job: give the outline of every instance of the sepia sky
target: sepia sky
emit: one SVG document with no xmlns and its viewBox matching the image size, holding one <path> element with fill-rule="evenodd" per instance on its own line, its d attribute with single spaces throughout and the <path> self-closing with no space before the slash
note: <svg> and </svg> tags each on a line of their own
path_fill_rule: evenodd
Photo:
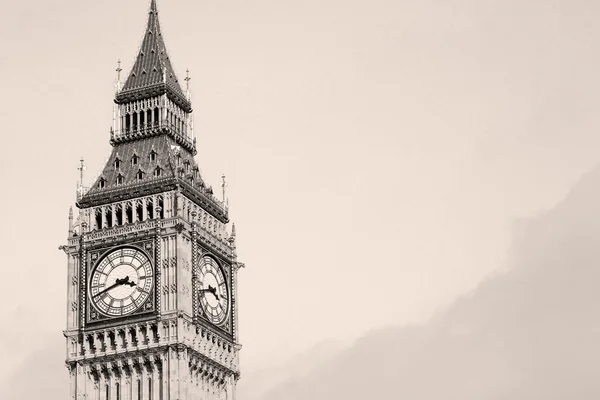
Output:
<svg viewBox="0 0 600 400">
<path fill-rule="evenodd" d="M 495 271 L 505 269 L 514 221 L 537 214 L 557 203 L 580 176 L 600 162 L 600 76 L 599 3 L 594 1 L 450 0 L 284 0 L 224 1 L 158 0 L 159 14 L 167 49 L 180 80 L 190 68 L 199 164 L 204 178 L 218 190 L 221 173 L 227 175 L 231 218 L 237 225 L 239 258 L 248 267 L 240 272 L 240 338 L 242 342 L 242 368 L 248 370 L 287 359 L 328 338 L 347 343 L 377 327 L 421 323 Z M 80 156 L 86 158 L 86 183 L 96 177 L 108 156 L 117 59 L 127 74 L 140 44 L 147 17 L 148 0 L 90 2 L 70 0 L 15 2 L 0 0 L 0 103 L 3 145 L 0 167 L 2 223 L 0 227 L 1 264 L 0 295 L 0 377 L 6 377 L 30 355 L 49 346 L 63 346 L 66 309 L 66 257 L 57 248 L 66 241 L 68 209 L 74 202 Z"/>
</svg>

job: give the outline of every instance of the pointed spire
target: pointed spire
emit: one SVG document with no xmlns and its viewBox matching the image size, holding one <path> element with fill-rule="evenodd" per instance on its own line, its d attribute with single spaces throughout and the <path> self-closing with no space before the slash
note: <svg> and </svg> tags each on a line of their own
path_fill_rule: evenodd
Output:
<svg viewBox="0 0 600 400">
<path fill-rule="evenodd" d="M 179 104 L 186 111 L 191 112 L 191 106 L 185 94 L 180 85 L 170 61 L 162 35 L 158 15 L 156 0 L 151 0 L 146 30 L 137 57 L 129 74 L 116 98 L 119 103 L 156 96 L 166 92 L 172 100 Z"/>
</svg>

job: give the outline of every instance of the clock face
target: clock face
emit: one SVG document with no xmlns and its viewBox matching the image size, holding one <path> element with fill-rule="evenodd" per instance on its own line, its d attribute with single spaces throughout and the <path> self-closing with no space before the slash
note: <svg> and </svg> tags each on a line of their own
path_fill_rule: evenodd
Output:
<svg viewBox="0 0 600 400">
<path fill-rule="evenodd" d="M 149 297 L 153 286 L 154 277 L 152 265 L 148 257 L 140 250 L 130 247 L 126 247 L 112 251 L 100 261 L 92 273 L 91 277 L 89 294 L 91 302 L 100 313 L 106 316 L 124 316 L 132 313 L 142 306 Z"/>
<path fill-rule="evenodd" d="M 209 256 L 203 256 L 200 262 L 199 271 L 199 277 L 200 285 L 198 294 L 200 305 L 205 314 L 206 318 L 213 324 L 220 324 L 224 322 L 227 317 L 229 309 L 229 296 L 227 282 L 222 270 L 215 260 Z"/>
</svg>

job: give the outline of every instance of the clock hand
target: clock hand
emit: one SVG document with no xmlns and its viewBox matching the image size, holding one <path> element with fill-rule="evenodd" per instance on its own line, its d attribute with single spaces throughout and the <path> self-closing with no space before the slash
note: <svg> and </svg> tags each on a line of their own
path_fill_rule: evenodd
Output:
<svg viewBox="0 0 600 400">
<path fill-rule="evenodd" d="M 122 284 L 120 279 L 117 279 L 115 283 L 107 288 L 101 291 L 92 297 L 96 297 L 118 286 Z"/>
<path fill-rule="evenodd" d="M 121 279 L 117 278 L 114 284 L 96 294 L 92 297 L 96 297 L 120 285 L 122 285 L 126 284 L 132 287 L 136 285 L 134 282 L 129 282 L 129 276 L 124 277 L 126 278 Z"/>
<path fill-rule="evenodd" d="M 216 288 L 215 288 L 210 285 L 209 284 L 208 289 L 200 289 L 199 292 L 209 292 L 213 294 L 218 301 L 219 299 L 219 297 L 216 292 Z"/>
</svg>

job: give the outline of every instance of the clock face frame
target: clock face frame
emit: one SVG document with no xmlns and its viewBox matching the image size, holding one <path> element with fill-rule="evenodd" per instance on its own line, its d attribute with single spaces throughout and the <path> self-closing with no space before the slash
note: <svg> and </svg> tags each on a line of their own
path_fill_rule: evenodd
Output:
<svg viewBox="0 0 600 400">
<path fill-rule="evenodd" d="M 88 294 L 90 302 L 97 311 L 105 317 L 118 317 L 130 315 L 142 307 L 145 302 L 150 298 L 154 284 L 154 271 L 151 260 L 146 253 L 137 247 L 126 246 L 109 251 L 96 265 L 91 273 Z"/>
<path fill-rule="evenodd" d="M 222 268 L 219 264 L 212 256 L 205 255 L 201 257 L 199 265 L 199 282 L 198 301 L 206 319 L 214 325 L 219 325 L 226 321 L 229 314 L 230 302 L 230 294 L 227 280 Z"/>
</svg>

